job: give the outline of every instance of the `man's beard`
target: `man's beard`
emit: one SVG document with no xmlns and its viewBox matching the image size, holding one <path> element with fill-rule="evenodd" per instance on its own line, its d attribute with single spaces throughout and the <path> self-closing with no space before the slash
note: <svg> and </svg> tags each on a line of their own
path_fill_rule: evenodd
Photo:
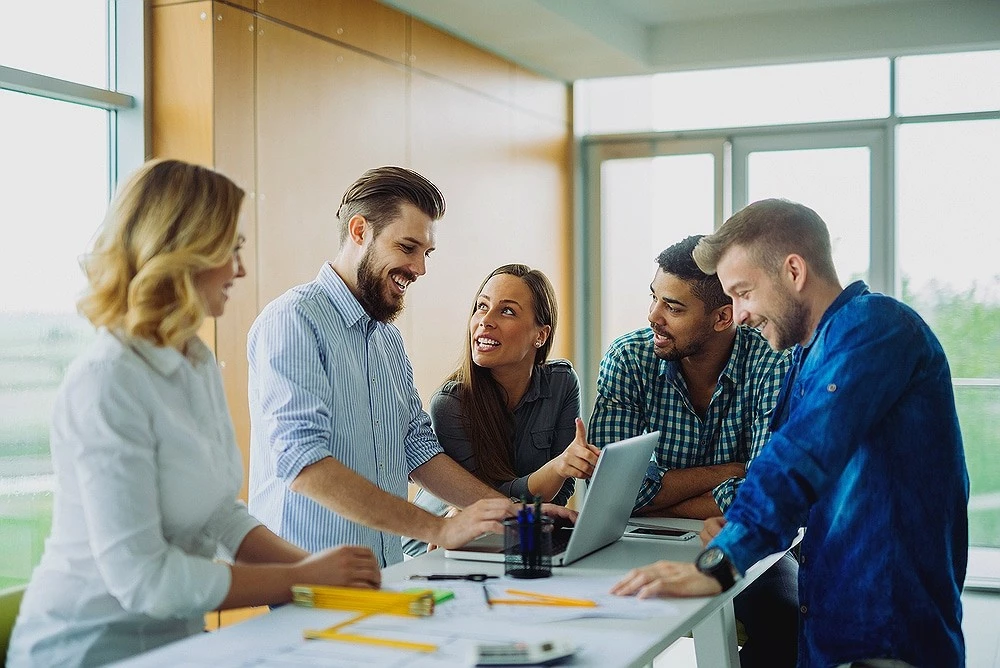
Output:
<svg viewBox="0 0 1000 668">
<path fill-rule="evenodd" d="M 387 297 L 385 283 L 375 270 L 371 249 L 369 249 L 362 258 L 358 268 L 358 300 L 367 313 L 373 320 L 385 323 L 391 323 L 397 318 L 404 306 L 404 301 L 402 297 L 394 300 Z"/>
<path fill-rule="evenodd" d="M 784 350 L 804 341 L 808 330 L 808 313 L 806 307 L 786 293 L 781 292 L 780 316 L 776 319 L 768 319 L 769 324 L 773 327 L 775 340 L 771 345 L 776 350 Z"/>
<path fill-rule="evenodd" d="M 682 348 L 677 345 L 676 339 L 668 337 L 675 347 L 669 350 L 660 350 L 654 346 L 654 355 L 658 358 L 667 361 L 677 361 L 700 353 L 704 350 L 706 337 L 702 337 L 690 342 Z"/>
</svg>

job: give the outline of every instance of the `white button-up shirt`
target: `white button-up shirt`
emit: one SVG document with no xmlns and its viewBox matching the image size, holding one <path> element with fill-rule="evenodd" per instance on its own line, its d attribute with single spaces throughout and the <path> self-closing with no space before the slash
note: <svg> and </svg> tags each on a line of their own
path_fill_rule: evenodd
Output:
<svg viewBox="0 0 1000 668">
<path fill-rule="evenodd" d="M 42 559 L 29 584 L 11 640 L 8 667 L 98 665 L 130 656 L 202 630 L 204 613 L 218 607 L 229 590 L 230 569 L 214 557 L 231 559 L 248 532 L 259 524 L 236 499 L 242 481 L 242 467 L 216 361 L 206 346 L 197 339 L 190 342 L 186 358 L 173 348 L 158 347 L 139 339 L 124 339 L 102 329 L 92 347 L 70 367 L 56 401 L 51 434 L 51 451 L 57 483 L 52 528 Z"/>
</svg>

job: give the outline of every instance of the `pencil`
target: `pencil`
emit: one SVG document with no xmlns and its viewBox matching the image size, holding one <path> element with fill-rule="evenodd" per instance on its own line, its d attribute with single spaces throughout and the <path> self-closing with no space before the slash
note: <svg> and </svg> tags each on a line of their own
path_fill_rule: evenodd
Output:
<svg viewBox="0 0 1000 668">
<path fill-rule="evenodd" d="M 554 600 L 536 599 L 513 599 L 493 598 L 490 605 L 512 605 L 535 606 L 570 607 L 589 607 L 587 608 L 597 607 L 597 603 L 592 601 L 582 602 L 574 602 Z"/>
<path fill-rule="evenodd" d="M 308 630 L 304 632 L 305 639 L 318 639 L 374 645 L 412 651 L 429 652 L 434 652 L 439 648 L 433 644 L 381 638 L 342 633 L 327 630 L 323 631 Z"/>
<path fill-rule="evenodd" d="M 520 589 L 508 589 L 506 593 L 516 596 L 523 596 L 527 598 L 523 599 L 503 599 L 497 598 L 493 599 L 494 604 L 502 601 L 507 605 L 556 605 L 575 606 L 587 608 L 592 608 L 597 607 L 597 602 L 582 598 L 571 598 L 567 596 L 555 596 L 548 594 L 541 594 L 531 591 L 524 591 Z"/>
<path fill-rule="evenodd" d="M 486 603 L 488 607 L 492 608 L 493 604 L 489 594 L 487 586 L 483 584 L 483 591 Z"/>
</svg>

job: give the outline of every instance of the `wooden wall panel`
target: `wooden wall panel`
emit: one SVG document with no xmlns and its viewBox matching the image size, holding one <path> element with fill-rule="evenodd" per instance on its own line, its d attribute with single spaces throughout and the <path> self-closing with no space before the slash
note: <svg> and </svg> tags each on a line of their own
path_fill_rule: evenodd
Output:
<svg viewBox="0 0 1000 668">
<path fill-rule="evenodd" d="M 415 69 L 444 79 L 454 84 L 460 85 L 509 103 L 514 100 L 514 65 L 417 20 L 411 20 L 410 65 Z"/>
<path fill-rule="evenodd" d="M 500 102 L 436 78 L 414 73 L 411 85 L 411 115 L 412 167 L 438 183 L 448 200 L 448 213 L 438 228 L 438 249 L 430 261 L 428 273 L 411 289 L 407 311 L 412 333 L 406 338 L 419 389 L 425 401 L 454 367 L 464 344 L 467 321 L 475 291 L 483 277 L 499 265 L 519 261 L 544 271 L 555 285 L 562 312 L 570 316 L 568 273 L 568 224 L 566 167 L 569 136 L 566 127 L 540 120 Z M 554 350 L 559 356 L 568 356 L 573 343 L 568 329 L 559 329 Z M 564 324 L 572 321 L 561 315 Z"/>
<path fill-rule="evenodd" d="M 254 60 L 256 21 L 251 13 L 216 2 L 213 7 L 214 23 L 214 64 L 215 80 L 226 83 L 214 88 L 214 167 L 230 177 L 247 192 L 242 208 L 240 225 L 246 241 L 242 255 L 247 276 L 235 285 L 224 316 L 219 320 L 216 337 L 216 354 L 219 361 L 228 402 L 245 465 L 249 460 L 249 411 L 247 395 L 248 369 L 246 354 L 246 333 L 259 311 L 256 288 L 258 279 L 256 205 L 255 94 Z M 248 477 L 244 476 L 241 498 L 246 498 Z"/>
<path fill-rule="evenodd" d="M 518 66 L 514 66 L 513 102 L 518 107 L 556 122 L 565 128 L 571 128 L 570 109 L 570 93 L 569 86 L 564 82 L 546 78 Z"/>
<path fill-rule="evenodd" d="M 368 168 L 385 164 L 404 164 L 406 141 L 406 74 L 404 69 L 262 19 L 258 23 L 258 62 L 257 83 L 259 299 L 262 306 L 294 285 L 313 279 L 322 263 L 335 257 L 338 246 L 338 229 L 335 214 L 344 190 Z"/>
<path fill-rule="evenodd" d="M 264 15 L 363 50 L 369 53 L 403 64 L 407 59 L 405 39 L 406 15 L 372 0 L 259 0 L 258 10 Z"/>
<path fill-rule="evenodd" d="M 209 166 L 213 164 L 212 116 L 213 98 L 213 38 L 212 3 L 207 1 L 156 7 L 151 11 L 152 33 L 152 156 L 160 158 L 174 158 Z M 208 318 L 199 330 L 199 336 L 210 345 L 214 344 L 216 329 L 214 320 Z"/>
<path fill-rule="evenodd" d="M 213 79 L 213 38 L 212 3 L 207 0 L 203 2 L 157 7 L 151 12 L 153 33 L 152 43 L 153 81 L 152 89 L 153 131 L 153 156 L 176 158 L 211 166 L 213 159 L 212 129 Z"/>
<path fill-rule="evenodd" d="M 544 270 L 555 288 L 559 309 L 559 318 L 551 355 L 573 360 L 574 355 L 573 316 L 575 308 L 572 263 L 572 204 L 570 194 L 570 164 L 571 134 L 566 124 L 541 119 L 530 113 L 518 111 L 513 115 L 513 146 L 515 167 L 512 171 L 514 195 L 509 200 L 515 212 L 516 228 L 514 232 L 526 247 L 525 255 L 534 259 L 527 263 Z"/>
</svg>

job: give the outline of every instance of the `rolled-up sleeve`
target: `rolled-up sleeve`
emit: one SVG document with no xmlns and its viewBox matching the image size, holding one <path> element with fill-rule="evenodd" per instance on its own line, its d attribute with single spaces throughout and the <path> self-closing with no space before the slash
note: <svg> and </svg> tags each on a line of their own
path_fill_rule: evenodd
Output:
<svg viewBox="0 0 1000 668">
<path fill-rule="evenodd" d="M 320 357 L 322 348 L 318 332 L 308 317 L 290 308 L 270 310 L 255 323 L 248 345 L 249 362 L 255 371 L 257 398 L 264 436 L 274 455 L 275 476 L 287 484 L 294 480 L 304 468 L 332 455 L 329 447 L 331 430 L 332 388 Z"/>
</svg>

